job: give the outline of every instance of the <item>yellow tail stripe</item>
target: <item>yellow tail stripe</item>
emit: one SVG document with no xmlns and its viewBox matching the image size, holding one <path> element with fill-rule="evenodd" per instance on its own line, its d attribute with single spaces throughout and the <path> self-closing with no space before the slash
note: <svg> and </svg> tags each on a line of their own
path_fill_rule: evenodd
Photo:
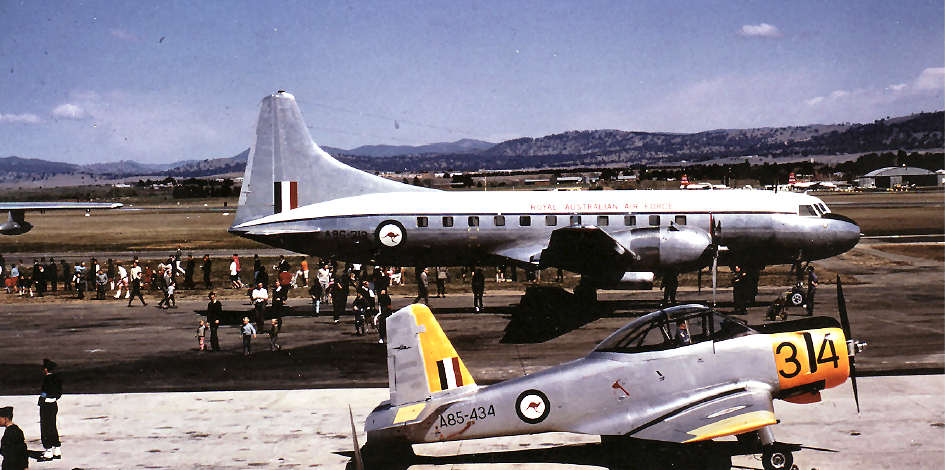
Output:
<svg viewBox="0 0 945 470">
<path fill-rule="evenodd" d="M 462 381 L 462 385 L 474 385 L 475 382 L 465 365 L 442 330 L 429 308 L 421 304 L 411 305 L 411 311 L 421 332 L 418 334 L 429 389 L 431 393 L 440 391 L 444 389 L 441 385 L 440 375 L 437 366 L 437 361 L 450 360 L 455 357 L 458 359 L 459 371 Z"/>
</svg>

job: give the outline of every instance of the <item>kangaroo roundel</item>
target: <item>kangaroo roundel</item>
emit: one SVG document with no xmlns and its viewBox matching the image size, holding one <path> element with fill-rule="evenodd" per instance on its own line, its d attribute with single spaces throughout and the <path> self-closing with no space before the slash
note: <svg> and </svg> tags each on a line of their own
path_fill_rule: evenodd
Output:
<svg viewBox="0 0 945 470">
<path fill-rule="evenodd" d="M 550 412 L 550 404 L 546 395 L 541 391 L 532 389 L 521 393 L 516 400 L 516 412 L 520 419 L 525 422 L 531 424 L 537 424 L 546 419 Z"/>
<path fill-rule="evenodd" d="M 381 223 L 375 232 L 375 239 L 382 245 L 391 248 L 398 247 L 404 243 L 406 236 L 406 232 L 402 224 L 396 221 L 390 220 Z"/>
</svg>

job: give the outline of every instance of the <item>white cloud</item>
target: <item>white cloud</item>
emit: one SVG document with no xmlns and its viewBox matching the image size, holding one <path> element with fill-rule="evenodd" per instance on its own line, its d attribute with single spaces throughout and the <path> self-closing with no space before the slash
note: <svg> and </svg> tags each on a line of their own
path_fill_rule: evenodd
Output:
<svg viewBox="0 0 945 470">
<path fill-rule="evenodd" d="M 64 103 L 53 109 L 51 113 L 55 118 L 78 120 L 84 118 L 86 113 L 81 107 L 70 103 Z"/>
<path fill-rule="evenodd" d="M 111 29 L 110 33 L 112 36 L 122 40 L 129 41 L 137 41 L 140 39 L 136 35 L 125 30 L 121 29 Z"/>
<path fill-rule="evenodd" d="M 850 92 L 845 90 L 836 90 L 832 92 L 831 92 L 829 96 L 829 98 L 834 99 L 834 100 L 846 97 L 850 95 Z"/>
<path fill-rule="evenodd" d="M 0 123 L 4 122 L 17 123 L 24 123 L 33 124 L 41 122 L 40 118 L 36 115 L 31 113 L 17 114 L 6 114 L 0 113 Z"/>
<path fill-rule="evenodd" d="M 824 97 L 822 96 L 818 96 L 813 98 L 812 98 L 805 101 L 808 105 L 813 106 L 818 104 L 824 101 Z"/>
<path fill-rule="evenodd" d="M 84 117 L 81 125 L 62 125 L 60 131 L 69 135 L 66 139 L 78 145 L 103 149 L 103 154 L 117 156 L 113 159 L 136 159 L 142 161 L 171 161 L 190 158 L 204 158 L 211 152 L 230 149 L 230 142 L 219 133 L 219 116 L 184 99 L 170 98 L 158 92 L 138 92 L 112 91 L 99 93 L 94 91 L 71 92 L 67 105 L 58 106 L 64 114 L 74 109 Z"/>
<path fill-rule="evenodd" d="M 909 86 L 905 83 L 901 83 L 897 84 L 892 84 L 887 87 L 887 89 L 896 92 L 902 91 L 908 87 Z"/>
<path fill-rule="evenodd" d="M 746 37 L 753 37 L 776 38 L 783 36 L 781 32 L 776 26 L 766 23 L 761 23 L 757 25 L 743 25 L 738 32 L 739 35 Z"/>
<path fill-rule="evenodd" d="M 937 68 L 927 68 L 922 71 L 915 81 L 914 86 L 916 90 L 939 90 L 945 88 L 945 67 L 939 67 Z"/>
</svg>

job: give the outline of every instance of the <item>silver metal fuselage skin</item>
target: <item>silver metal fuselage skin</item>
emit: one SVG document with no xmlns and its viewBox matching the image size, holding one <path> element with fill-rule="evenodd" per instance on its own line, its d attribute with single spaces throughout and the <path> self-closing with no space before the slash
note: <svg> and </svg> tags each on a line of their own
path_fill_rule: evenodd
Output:
<svg viewBox="0 0 945 470">
<path fill-rule="evenodd" d="M 630 435 L 634 437 L 681 443 L 694 436 L 686 435 L 687 428 L 674 429 L 671 423 L 659 419 L 696 402 L 726 400 L 744 412 L 756 407 L 772 412 L 770 397 L 777 389 L 778 379 L 770 341 L 765 335 L 749 335 L 718 342 L 705 342 L 669 350 L 633 354 L 594 352 L 583 358 L 531 375 L 485 387 L 458 389 L 455 397 L 438 399 L 425 408 L 417 423 L 389 426 L 397 409 L 378 407 L 367 419 L 365 425 L 369 441 L 402 441 L 418 443 L 549 432 L 569 432 L 596 435 Z M 527 390 L 539 390 L 546 395 L 551 410 L 545 420 L 536 424 L 526 423 L 516 415 L 516 397 Z M 481 409 L 487 411 L 485 418 L 469 419 L 470 411 Z M 455 419 L 455 424 L 444 423 L 440 417 L 452 415 L 464 417 Z"/>
<path fill-rule="evenodd" d="M 842 253 L 853 247 L 859 239 L 859 228 L 853 221 L 829 213 L 818 216 L 798 216 L 798 205 L 822 204 L 819 199 L 803 194 L 776 194 L 765 191 L 618 191 L 567 193 L 515 191 L 501 192 L 457 192 L 389 193 L 383 198 L 346 198 L 313 205 L 319 207 L 265 218 L 231 228 L 232 232 L 273 246 L 311 255 L 387 265 L 462 265 L 500 263 L 504 257 L 527 263 L 545 247 L 556 229 L 577 225 L 597 227 L 619 242 L 625 242 L 653 227 L 668 229 L 684 216 L 684 229 L 703 234 L 707 241 L 715 223 L 716 242 L 723 247 L 721 263 L 742 263 L 760 266 L 794 262 L 800 252 L 804 259 L 822 259 Z M 624 264 L 623 271 L 658 271 L 672 268 L 672 251 L 685 251 L 687 241 L 676 232 L 670 235 L 680 240 L 672 249 Z M 402 241 L 397 247 L 387 247 L 380 243 L 378 231 L 383 224 L 394 221 L 405 231 Z M 580 203 L 568 205 L 564 196 L 580 201 L 582 195 L 592 195 L 598 202 L 602 193 L 613 203 Z M 720 200 L 717 193 L 728 193 L 750 200 L 754 198 L 770 199 L 778 204 L 753 203 L 739 204 L 731 194 Z M 457 201 L 418 210 L 418 199 Z M 521 226 L 521 216 L 530 217 L 530 226 Z M 695 239 L 691 250 L 706 248 Z M 555 216 L 555 226 L 545 223 L 548 216 Z M 662 192 L 666 202 L 652 202 Z M 470 216 L 478 218 L 478 225 L 469 225 Z M 446 217 L 452 217 L 452 226 L 443 226 Z M 324 210 L 334 203 L 341 207 L 335 210 Z M 426 220 L 426 227 L 418 226 L 420 217 Z M 532 202 L 538 198 L 547 199 L 550 203 Z M 504 225 L 497 225 L 497 218 L 504 219 Z"/>
</svg>

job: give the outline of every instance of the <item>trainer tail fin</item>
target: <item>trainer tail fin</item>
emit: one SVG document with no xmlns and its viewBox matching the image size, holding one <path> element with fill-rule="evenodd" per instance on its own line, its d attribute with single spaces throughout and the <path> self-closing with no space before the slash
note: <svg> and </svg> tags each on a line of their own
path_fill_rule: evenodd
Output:
<svg viewBox="0 0 945 470">
<path fill-rule="evenodd" d="M 415 304 L 403 308 L 387 319 L 387 345 L 389 378 L 391 402 L 394 406 L 422 401 L 439 393 L 462 387 L 477 385 L 427 305 Z"/>
<path fill-rule="evenodd" d="M 256 141 L 250 152 L 247 163 L 234 226 L 260 218 L 306 205 L 344 197 L 370 193 L 427 190 L 378 177 L 339 162 L 313 142 L 294 96 L 283 91 L 264 97 L 261 103 L 256 132 Z"/>
</svg>

